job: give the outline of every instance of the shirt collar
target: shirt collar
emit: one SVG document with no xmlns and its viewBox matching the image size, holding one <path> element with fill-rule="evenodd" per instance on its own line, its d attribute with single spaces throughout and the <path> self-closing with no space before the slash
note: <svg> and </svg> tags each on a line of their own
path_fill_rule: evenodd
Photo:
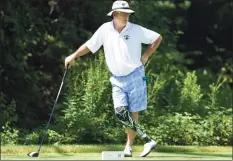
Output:
<svg viewBox="0 0 233 161">
<path fill-rule="evenodd" d="M 130 26 L 131 23 L 129 22 L 127 22 L 126 26 L 124 28 L 121 32 L 120 34 L 128 30 Z M 113 21 L 112 19 L 111 25 L 114 30 L 115 30 Z"/>
</svg>

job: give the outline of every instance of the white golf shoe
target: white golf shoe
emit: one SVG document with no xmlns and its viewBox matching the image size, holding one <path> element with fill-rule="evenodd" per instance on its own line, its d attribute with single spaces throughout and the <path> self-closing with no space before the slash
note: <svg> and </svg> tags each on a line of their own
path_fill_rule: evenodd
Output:
<svg viewBox="0 0 233 161">
<path fill-rule="evenodd" d="M 141 152 L 140 157 L 145 157 L 157 146 L 157 142 L 156 142 L 153 140 L 151 140 L 151 141 L 145 144 L 144 145 L 144 149 L 142 153 Z"/>
<path fill-rule="evenodd" d="M 126 146 L 124 150 L 124 156 L 127 157 L 132 157 L 132 147 L 128 146 Z"/>
</svg>

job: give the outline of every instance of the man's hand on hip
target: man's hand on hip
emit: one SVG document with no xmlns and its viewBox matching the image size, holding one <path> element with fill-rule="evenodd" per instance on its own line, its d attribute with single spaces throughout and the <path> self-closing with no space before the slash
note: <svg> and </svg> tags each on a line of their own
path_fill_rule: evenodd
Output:
<svg viewBox="0 0 233 161">
<path fill-rule="evenodd" d="M 141 57 L 141 61 L 144 66 L 148 60 L 148 57 L 144 55 Z"/>
</svg>

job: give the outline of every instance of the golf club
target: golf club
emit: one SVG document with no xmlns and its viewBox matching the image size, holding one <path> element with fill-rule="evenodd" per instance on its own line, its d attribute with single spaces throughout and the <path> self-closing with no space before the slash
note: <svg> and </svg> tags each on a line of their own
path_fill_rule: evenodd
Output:
<svg viewBox="0 0 233 161">
<path fill-rule="evenodd" d="M 62 80 L 59 91 L 58 92 L 53 108 L 48 122 L 45 129 L 44 133 L 41 140 L 40 145 L 38 150 L 34 152 L 29 152 L 27 155 L 30 157 L 38 157 L 39 155 L 40 150 L 43 143 L 45 137 L 47 133 L 49 125 L 50 125 L 50 123 L 55 107 L 60 94 L 60 92 L 62 88 L 64 80 L 65 77 L 68 69 L 68 66 L 65 70 Z"/>
</svg>

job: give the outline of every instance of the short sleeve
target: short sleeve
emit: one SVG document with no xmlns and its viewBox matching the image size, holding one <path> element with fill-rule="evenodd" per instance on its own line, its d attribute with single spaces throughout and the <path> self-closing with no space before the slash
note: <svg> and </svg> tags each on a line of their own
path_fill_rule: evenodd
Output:
<svg viewBox="0 0 233 161">
<path fill-rule="evenodd" d="M 159 38 L 160 34 L 151 30 L 148 29 L 141 26 L 139 26 L 140 37 L 141 43 L 146 44 L 151 44 L 153 43 Z"/>
<path fill-rule="evenodd" d="M 104 26 L 102 26 L 104 25 L 100 26 L 94 34 L 85 44 L 92 53 L 95 53 L 103 44 L 103 40 L 104 34 L 103 36 L 104 32 Z"/>
</svg>

